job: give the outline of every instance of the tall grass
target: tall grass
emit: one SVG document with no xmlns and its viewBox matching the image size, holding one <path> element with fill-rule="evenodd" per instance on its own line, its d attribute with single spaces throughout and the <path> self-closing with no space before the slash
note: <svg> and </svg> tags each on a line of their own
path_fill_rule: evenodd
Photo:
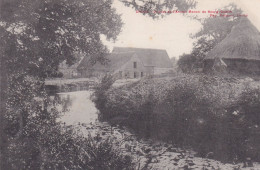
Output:
<svg viewBox="0 0 260 170">
<path fill-rule="evenodd" d="M 84 169 L 93 170 L 128 170 L 133 169 L 134 164 L 131 157 L 127 155 L 123 155 L 120 150 L 116 148 L 113 143 L 112 139 L 107 138 L 107 139 L 100 140 L 95 136 L 90 136 L 86 137 L 82 135 L 76 127 L 72 126 L 71 127 L 67 126 L 58 126 L 54 128 L 44 128 L 41 130 L 45 131 L 45 134 L 39 137 L 38 144 L 28 138 L 24 138 L 16 142 L 9 146 L 9 152 L 10 156 L 8 162 L 11 166 L 10 170 L 11 169 L 26 169 L 30 170 L 41 169 L 57 169 L 86 170 Z"/>
</svg>

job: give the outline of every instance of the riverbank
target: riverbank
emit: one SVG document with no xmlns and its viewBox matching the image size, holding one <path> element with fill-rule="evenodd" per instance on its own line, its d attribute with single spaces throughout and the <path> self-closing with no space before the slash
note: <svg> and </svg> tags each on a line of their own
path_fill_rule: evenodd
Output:
<svg viewBox="0 0 260 170">
<path fill-rule="evenodd" d="M 124 127 L 114 126 L 107 122 L 101 122 L 96 119 L 98 111 L 90 99 L 92 92 L 88 91 L 60 93 L 61 99 L 69 99 L 69 105 L 65 104 L 68 109 L 62 120 L 69 126 L 73 126 L 73 130 L 77 130 L 88 139 L 89 134 L 95 139 L 101 142 L 109 138 L 114 142 L 114 147 L 120 150 L 122 154 L 131 156 L 134 160 L 136 169 L 167 169 L 171 170 L 176 169 L 223 169 L 227 170 L 242 169 L 260 169 L 260 165 L 258 163 L 254 163 L 252 167 L 243 168 L 243 164 L 225 164 L 212 159 L 197 157 L 195 152 L 190 149 L 181 149 L 171 144 L 164 142 L 160 142 L 149 139 L 140 138 L 132 131 L 128 128 Z"/>
<path fill-rule="evenodd" d="M 141 138 L 148 138 L 155 141 L 164 141 L 169 144 L 172 144 L 181 148 L 190 148 L 197 152 L 197 156 L 207 158 L 211 157 L 222 162 L 229 163 L 248 162 L 249 166 L 251 161 L 259 161 L 259 114 L 260 106 L 258 82 L 235 78 L 231 77 L 227 78 L 203 76 L 181 76 L 168 79 L 161 78 L 151 79 L 146 79 L 117 88 L 113 87 L 103 90 L 109 86 L 104 85 L 99 88 L 101 91 L 96 93 L 95 103 L 100 112 L 100 117 L 114 125 L 126 126 Z"/>
<path fill-rule="evenodd" d="M 141 139 L 136 136 L 124 127 L 119 128 L 117 127 L 111 127 L 109 123 L 105 122 L 98 122 L 98 121 L 92 124 L 86 124 L 76 125 L 75 129 L 80 129 L 81 131 L 86 137 L 90 134 L 95 138 L 99 138 L 100 140 L 104 140 L 109 138 L 114 141 L 114 146 L 120 149 L 122 154 L 131 156 L 135 163 L 136 169 L 145 169 L 158 170 L 165 169 L 169 170 L 182 169 L 211 169 L 228 170 L 241 169 L 245 170 L 260 169 L 260 163 L 253 163 L 253 167 L 243 167 L 243 163 L 235 164 L 224 164 L 218 161 L 211 159 L 206 158 L 196 157 L 196 152 L 188 149 L 181 149 L 169 144 L 162 142 L 155 142 L 151 140 L 147 140 Z"/>
<path fill-rule="evenodd" d="M 45 86 L 48 94 L 54 95 L 54 94 L 62 92 L 71 92 L 78 91 L 93 90 L 98 84 L 102 80 L 92 77 L 94 78 L 83 78 L 67 79 L 59 78 L 53 79 L 49 79 L 45 81 Z M 138 81 L 140 79 L 118 79 L 120 80 L 115 80 L 115 82 L 113 84 L 114 87 L 118 87 L 131 83 Z"/>
</svg>

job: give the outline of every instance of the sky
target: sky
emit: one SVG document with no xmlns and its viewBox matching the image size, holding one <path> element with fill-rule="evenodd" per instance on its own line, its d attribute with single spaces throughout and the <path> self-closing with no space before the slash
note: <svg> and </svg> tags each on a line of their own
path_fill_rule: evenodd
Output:
<svg viewBox="0 0 260 170">
<path fill-rule="evenodd" d="M 134 9 L 125 6 L 118 0 L 114 0 L 113 8 L 114 6 L 118 14 L 121 14 L 122 20 L 124 24 L 121 32 L 115 42 L 110 42 L 106 41 L 104 37 L 102 38 L 104 42 L 108 47 L 111 51 L 115 46 L 120 47 L 126 47 L 147 48 L 166 49 L 168 54 L 170 58 L 175 57 L 177 58 L 184 53 L 189 53 L 192 49 L 192 44 L 194 40 L 190 38 L 190 35 L 196 33 L 201 29 L 201 25 L 199 22 L 188 17 L 186 17 L 181 14 L 171 14 L 167 16 L 162 19 L 157 20 L 153 20 L 151 17 L 145 16 L 140 13 L 136 13 Z M 196 8 L 191 10 L 214 10 L 219 9 L 224 6 L 232 2 L 234 3 L 244 11 L 243 15 L 244 14 L 248 15 L 249 20 L 260 30 L 260 13 L 259 9 L 260 5 L 260 0 L 196 0 L 198 3 Z M 204 14 L 200 13 L 199 16 L 204 17 L 210 17 L 208 13 Z M 196 15 L 194 14 L 187 14 L 190 15 Z"/>
</svg>

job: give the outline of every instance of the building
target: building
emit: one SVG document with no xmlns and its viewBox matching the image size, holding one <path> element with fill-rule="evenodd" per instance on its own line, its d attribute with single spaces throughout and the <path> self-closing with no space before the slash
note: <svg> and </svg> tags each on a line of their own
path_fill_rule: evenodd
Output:
<svg viewBox="0 0 260 170">
<path fill-rule="evenodd" d="M 115 75 L 119 78 L 140 78 L 146 76 L 152 76 L 157 75 L 166 74 L 173 71 L 172 63 L 166 51 L 166 50 L 153 49 L 133 48 L 119 47 L 115 47 L 110 55 L 108 55 L 108 61 L 104 64 L 97 63 L 93 65 L 89 64 L 89 59 L 84 58 L 78 67 L 78 70 L 83 77 L 100 76 L 106 73 L 110 73 Z"/>
<path fill-rule="evenodd" d="M 62 77 L 66 79 L 71 78 L 76 78 L 81 77 L 81 76 L 77 69 L 79 64 L 80 64 L 81 60 L 81 59 L 74 64 L 70 66 L 67 65 L 65 60 L 64 62 L 63 60 L 63 62 L 59 64 L 59 72 L 61 72 L 63 76 Z"/>
<path fill-rule="evenodd" d="M 233 27 L 229 35 L 212 49 L 208 54 L 204 60 L 204 72 L 210 72 L 220 70 L 223 72 L 223 68 L 227 67 L 225 72 L 229 74 L 240 75 L 260 75 L 260 34 L 256 27 L 246 18 L 241 18 L 239 23 Z M 217 66 L 221 66 L 221 68 Z"/>
</svg>

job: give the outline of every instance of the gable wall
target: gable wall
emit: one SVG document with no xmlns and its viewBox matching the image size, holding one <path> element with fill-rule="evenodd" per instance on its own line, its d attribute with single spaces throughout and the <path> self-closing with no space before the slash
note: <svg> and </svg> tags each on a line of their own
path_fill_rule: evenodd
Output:
<svg viewBox="0 0 260 170">
<path fill-rule="evenodd" d="M 67 68 L 63 69 L 65 68 L 60 68 L 59 71 L 63 74 L 63 78 L 76 78 L 80 76 L 77 70 L 73 68 Z"/>
<path fill-rule="evenodd" d="M 146 69 L 143 64 L 139 57 L 136 55 L 135 54 L 132 58 L 119 68 L 115 70 L 114 69 L 114 74 L 117 74 L 118 76 L 118 78 L 139 78 L 141 77 L 141 73 L 142 73 L 144 77 L 145 75 L 146 77 L 147 73 Z M 134 62 L 136 62 L 136 68 L 134 68 Z M 135 74 L 136 76 L 136 77 L 134 76 Z"/>
</svg>

